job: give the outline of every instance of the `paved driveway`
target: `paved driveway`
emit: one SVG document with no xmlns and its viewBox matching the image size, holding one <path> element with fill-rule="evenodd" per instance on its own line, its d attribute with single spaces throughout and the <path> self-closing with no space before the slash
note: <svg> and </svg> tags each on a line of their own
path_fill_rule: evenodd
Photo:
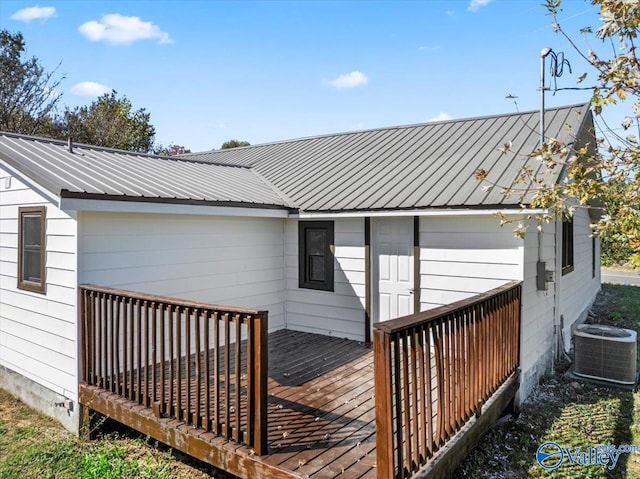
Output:
<svg viewBox="0 0 640 479">
<path fill-rule="evenodd" d="M 636 271 L 628 271 L 614 270 L 607 268 L 603 267 L 601 271 L 601 282 L 605 283 L 622 284 L 627 285 L 640 286 L 640 272 Z"/>
</svg>

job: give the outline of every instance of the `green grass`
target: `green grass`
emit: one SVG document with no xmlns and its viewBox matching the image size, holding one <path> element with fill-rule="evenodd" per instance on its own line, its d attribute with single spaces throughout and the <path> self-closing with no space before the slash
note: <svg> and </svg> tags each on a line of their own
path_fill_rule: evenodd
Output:
<svg viewBox="0 0 640 479">
<path fill-rule="evenodd" d="M 125 429 L 118 430 L 111 423 L 101 424 L 102 435 L 93 440 L 82 440 L 68 433 L 55 421 L 39 414 L 5 392 L 0 390 L 0 479 L 174 479 L 202 479 L 214 477 L 229 477 L 208 466 L 173 452 Z"/>
<path fill-rule="evenodd" d="M 640 479 L 640 454 L 622 454 L 615 468 L 611 471 L 602 466 L 569 466 L 564 463 L 557 469 L 549 471 L 539 466 L 536 460 L 536 452 L 541 443 L 553 441 L 564 447 L 582 447 L 608 443 L 616 445 L 627 444 L 640 445 L 640 393 L 600 387 L 589 383 L 579 382 L 564 374 L 568 367 L 568 363 L 561 366 L 555 375 L 545 377 L 526 403 L 522 405 L 520 413 L 487 434 L 476 449 L 469 455 L 452 476 L 458 478 L 576 478 Z M 596 322 L 640 331 L 640 287 L 604 284 L 593 308 Z"/>
<path fill-rule="evenodd" d="M 594 306 L 594 311 L 598 317 L 598 322 L 640 331 L 640 287 L 627 286 L 611 284 L 603 284 L 598 303 Z"/>
</svg>

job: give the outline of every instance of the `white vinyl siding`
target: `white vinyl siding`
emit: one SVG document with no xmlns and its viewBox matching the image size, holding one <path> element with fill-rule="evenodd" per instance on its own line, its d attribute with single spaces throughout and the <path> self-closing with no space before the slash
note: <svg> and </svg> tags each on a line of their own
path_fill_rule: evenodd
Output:
<svg viewBox="0 0 640 479">
<path fill-rule="evenodd" d="M 365 268 L 364 245 L 364 218 L 336 219 L 334 223 L 335 246 L 334 277 L 334 292 L 302 289 L 298 287 L 298 221 L 288 219 L 286 230 L 286 305 L 287 328 L 294 330 L 305 331 L 358 340 L 364 340 L 365 328 Z"/>
<path fill-rule="evenodd" d="M 587 310 L 593 302 L 596 295 L 600 288 L 600 282 L 599 251 L 596 251 L 596 276 L 592 276 L 592 242 L 590 224 L 590 218 L 586 209 L 577 207 L 573 216 L 573 271 L 563 274 L 557 273 L 557 278 L 559 282 L 559 292 L 560 296 L 559 313 L 564 319 L 563 339 L 568 350 L 572 332 L 575 327 L 575 323 L 583 321 Z"/>
<path fill-rule="evenodd" d="M 554 223 L 544 225 L 544 231 L 539 236 L 533 221 L 524 240 L 524 279 L 522 295 L 521 338 L 520 344 L 521 352 L 520 356 L 521 380 L 521 396 L 523 400 L 538 381 L 542 374 L 548 371 L 548 366 L 550 361 L 553 341 L 554 307 L 556 283 L 552 282 L 547 283 L 547 291 L 541 291 L 537 290 L 537 263 L 539 258 L 546 263 L 546 270 L 554 271 L 556 262 L 555 244 L 556 236 Z M 539 241 L 542 247 L 540 257 L 538 250 Z"/>
<path fill-rule="evenodd" d="M 81 282 L 223 305 L 269 310 L 269 330 L 284 328 L 284 291 L 283 220 L 278 219 L 219 217 L 219 216 L 84 212 L 81 216 Z"/>
<path fill-rule="evenodd" d="M 420 306 L 422 311 L 471 297 L 499 286 L 511 280 L 521 280 L 523 275 L 522 254 L 522 241 L 514 238 L 512 227 L 508 225 L 501 228 L 497 216 L 478 216 L 474 217 L 420 217 Z"/>
<path fill-rule="evenodd" d="M 77 263 L 76 248 L 77 226 L 75 219 L 60 210 L 33 187 L 29 187 L 0 166 L 0 364 L 58 394 L 77 401 L 77 350 L 76 305 Z M 18 231 L 18 209 L 25 206 L 46 206 L 46 240 L 45 244 L 46 294 L 17 289 Z"/>
</svg>

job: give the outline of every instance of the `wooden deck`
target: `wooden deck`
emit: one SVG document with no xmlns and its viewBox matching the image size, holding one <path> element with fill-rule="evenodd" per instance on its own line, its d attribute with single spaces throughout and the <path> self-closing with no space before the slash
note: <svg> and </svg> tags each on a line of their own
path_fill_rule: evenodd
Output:
<svg viewBox="0 0 640 479">
<path fill-rule="evenodd" d="M 495 289 L 443 307 L 375 324 L 373 345 L 314 334 L 282 330 L 267 336 L 268 312 L 213 305 L 82 284 L 80 316 L 82 344 L 80 399 L 85 411 L 94 410 L 214 466 L 244 478 L 352 478 L 407 479 L 428 468 L 434 477 L 445 477 L 514 396 L 518 388 L 519 337 L 521 282 L 511 282 Z"/>
<path fill-rule="evenodd" d="M 268 390 L 268 454 L 259 457 L 248 447 L 224 439 L 174 419 L 162 417 L 149 408 L 105 390 L 84 384 L 80 386 L 81 403 L 93 410 L 97 411 L 196 457 L 242 477 L 253 477 L 259 475 L 264 477 L 375 478 L 375 429 L 373 355 L 371 348 L 362 343 L 314 334 L 282 330 L 269 335 L 268 346 L 269 363 Z"/>
</svg>

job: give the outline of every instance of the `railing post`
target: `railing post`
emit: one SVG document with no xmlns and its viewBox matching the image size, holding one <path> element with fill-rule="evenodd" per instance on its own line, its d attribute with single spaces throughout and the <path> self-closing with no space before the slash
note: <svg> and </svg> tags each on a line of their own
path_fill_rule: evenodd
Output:
<svg viewBox="0 0 640 479">
<path fill-rule="evenodd" d="M 378 329 L 374 329 L 373 342 L 374 359 L 376 435 L 376 466 L 378 479 L 390 479 L 394 477 L 394 462 L 395 454 L 393 442 L 393 412 L 392 389 L 391 356 L 391 344 L 390 335 Z"/>
<path fill-rule="evenodd" d="M 78 313 L 80 328 L 80 332 L 79 337 L 82 341 L 81 348 L 82 356 L 81 365 L 82 363 L 81 377 L 81 381 L 87 382 L 87 380 L 89 373 L 89 368 L 88 339 L 89 337 L 87 325 L 87 320 L 86 301 L 84 291 L 82 287 L 78 287 Z"/>
<path fill-rule="evenodd" d="M 263 455 L 267 453 L 268 426 L 267 421 L 268 406 L 267 402 L 268 398 L 267 386 L 268 374 L 268 313 L 264 311 L 256 315 L 254 323 L 254 349 L 253 357 L 255 362 L 253 366 L 255 372 L 254 377 L 256 382 L 253 388 L 255 409 L 254 432 L 255 443 L 253 449 L 257 455 Z"/>
</svg>

